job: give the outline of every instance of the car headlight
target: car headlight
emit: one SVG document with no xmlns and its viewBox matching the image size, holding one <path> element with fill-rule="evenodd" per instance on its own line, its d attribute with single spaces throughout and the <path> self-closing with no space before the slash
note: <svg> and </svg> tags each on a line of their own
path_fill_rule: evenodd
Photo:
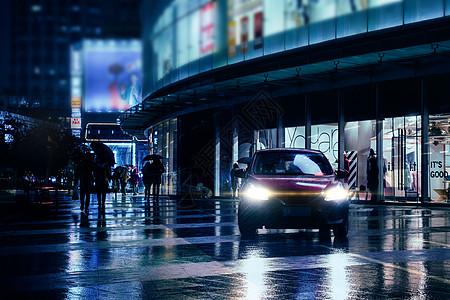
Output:
<svg viewBox="0 0 450 300">
<path fill-rule="evenodd" d="M 268 190 L 262 187 L 253 185 L 254 184 L 249 184 L 245 191 L 245 195 L 248 199 L 260 201 L 265 201 L 269 199 L 270 193 Z"/>
<path fill-rule="evenodd" d="M 347 200 L 348 196 L 348 192 L 342 185 L 338 185 L 334 187 L 325 192 L 325 196 L 324 200 L 327 201 L 342 201 Z"/>
</svg>

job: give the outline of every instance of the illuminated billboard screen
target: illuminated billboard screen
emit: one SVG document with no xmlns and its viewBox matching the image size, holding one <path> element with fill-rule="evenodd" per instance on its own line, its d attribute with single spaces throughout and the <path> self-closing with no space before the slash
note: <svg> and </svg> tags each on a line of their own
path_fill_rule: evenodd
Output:
<svg viewBox="0 0 450 300">
<path fill-rule="evenodd" d="M 141 57 L 141 44 L 139 41 L 107 40 L 88 40 L 83 43 L 83 52 L 84 64 L 83 68 L 84 86 L 83 109 L 86 112 L 121 112 L 142 102 L 142 97 L 141 88 L 142 84 Z"/>
</svg>

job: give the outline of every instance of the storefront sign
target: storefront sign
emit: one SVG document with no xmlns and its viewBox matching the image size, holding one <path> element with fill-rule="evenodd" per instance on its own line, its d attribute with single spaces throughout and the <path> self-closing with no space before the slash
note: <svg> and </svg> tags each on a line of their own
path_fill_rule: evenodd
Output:
<svg viewBox="0 0 450 300">
<path fill-rule="evenodd" d="M 230 21 L 228 24 L 228 56 L 231 57 L 235 56 L 236 54 L 236 22 L 234 21 Z"/>
<path fill-rule="evenodd" d="M 81 108 L 81 98 L 79 97 L 72 97 L 71 100 L 71 106 L 72 108 L 76 107 L 77 108 Z"/>
<path fill-rule="evenodd" d="M 248 16 L 245 16 L 241 18 L 240 23 L 240 32 L 241 42 L 240 53 L 243 53 L 248 52 L 249 34 L 249 20 Z"/>
<path fill-rule="evenodd" d="M 77 108 L 76 107 L 72 108 L 72 110 L 71 117 L 74 118 L 81 118 L 81 108 Z"/>
<path fill-rule="evenodd" d="M 261 11 L 254 14 L 254 50 L 259 49 L 263 47 L 263 12 Z"/>
<path fill-rule="evenodd" d="M 71 118 L 71 129 L 81 129 L 81 118 Z"/>
<path fill-rule="evenodd" d="M 72 129 L 72 135 L 73 135 L 78 138 L 81 138 L 81 129 Z"/>
<path fill-rule="evenodd" d="M 200 12 L 201 16 L 200 20 L 201 22 L 201 53 L 203 54 L 213 50 L 214 43 L 213 39 L 214 21 L 214 2 L 210 2 L 203 7 Z"/>
</svg>

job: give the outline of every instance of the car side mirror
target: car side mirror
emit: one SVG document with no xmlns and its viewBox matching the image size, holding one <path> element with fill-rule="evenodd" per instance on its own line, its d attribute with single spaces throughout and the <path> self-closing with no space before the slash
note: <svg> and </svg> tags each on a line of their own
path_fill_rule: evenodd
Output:
<svg viewBox="0 0 450 300">
<path fill-rule="evenodd" d="M 243 169 L 238 169 L 240 170 L 236 170 L 235 175 L 236 177 L 241 178 L 245 178 L 246 176 L 246 171 Z"/>
<path fill-rule="evenodd" d="M 348 178 L 350 174 L 349 173 L 347 170 L 344 170 L 340 169 L 342 170 L 337 170 L 336 173 L 337 178 L 340 179 L 344 179 Z"/>
</svg>

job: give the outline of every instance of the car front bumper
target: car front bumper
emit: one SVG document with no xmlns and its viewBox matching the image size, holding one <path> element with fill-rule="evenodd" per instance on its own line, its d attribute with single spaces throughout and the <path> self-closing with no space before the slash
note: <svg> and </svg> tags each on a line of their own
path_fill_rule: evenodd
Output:
<svg viewBox="0 0 450 300">
<path fill-rule="evenodd" d="M 274 199 L 266 201 L 241 200 L 240 211 L 246 218 L 250 218 L 260 228 L 264 226 L 269 229 L 308 229 L 337 226 L 346 223 L 348 218 L 349 201 L 325 201 L 322 199 L 309 204 L 299 205 L 291 205 L 282 203 Z"/>
</svg>

